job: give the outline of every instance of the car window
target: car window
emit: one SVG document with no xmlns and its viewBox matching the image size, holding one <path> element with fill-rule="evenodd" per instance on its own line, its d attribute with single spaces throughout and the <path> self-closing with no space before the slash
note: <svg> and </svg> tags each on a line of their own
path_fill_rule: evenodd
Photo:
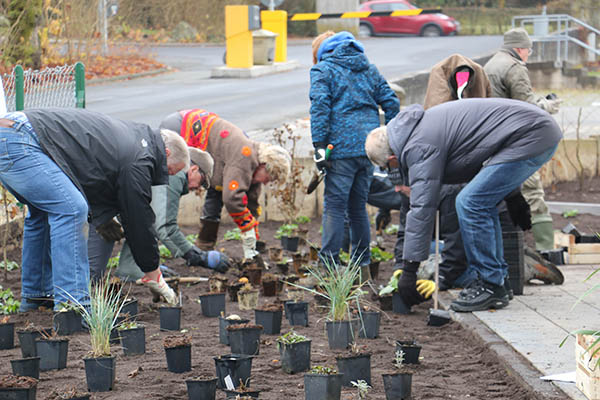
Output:
<svg viewBox="0 0 600 400">
<path fill-rule="evenodd" d="M 390 7 L 391 5 L 391 10 L 395 11 L 398 10 L 406 10 L 411 8 L 408 4 L 404 3 L 389 3 Z"/>
<path fill-rule="evenodd" d="M 391 3 L 373 3 L 375 4 L 371 4 L 370 7 L 372 11 L 390 11 L 392 10 L 391 5 Z"/>
</svg>

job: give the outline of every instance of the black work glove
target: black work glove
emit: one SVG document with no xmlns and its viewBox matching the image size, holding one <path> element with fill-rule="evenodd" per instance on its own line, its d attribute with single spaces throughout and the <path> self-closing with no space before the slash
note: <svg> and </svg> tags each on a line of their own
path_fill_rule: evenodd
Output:
<svg viewBox="0 0 600 400">
<path fill-rule="evenodd" d="M 114 242 L 118 241 L 124 237 L 124 232 L 121 225 L 114 219 L 112 219 L 107 222 L 97 227 L 96 228 L 96 232 L 105 240 L 109 242 Z"/>
<path fill-rule="evenodd" d="M 518 226 L 524 231 L 531 229 L 532 225 L 531 220 L 531 212 L 530 207 L 520 191 L 518 193 L 506 198 L 505 199 L 506 204 L 509 215 L 514 225 Z"/>
<path fill-rule="evenodd" d="M 195 246 L 191 246 L 193 247 L 182 256 L 186 261 L 187 266 L 200 266 L 206 263 L 206 252 L 202 250 Z"/>
<path fill-rule="evenodd" d="M 183 255 L 184 260 L 185 258 L 187 266 L 198 266 L 214 270 L 221 273 L 225 273 L 231 265 L 231 261 L 227 255 L 218 251 L 208 251 L 208 252 L 201 250 L 194 245 L 190 250 Z"/>
<path fill-rule="evenodd" d="M 388 209 L 379 208 L 376 215 L 375 223 L 376 227 L 376 231 L 382 230 L 386 228 L 387 226 L 391 221 L 391 217 L 390 210 Z"/>
<path fill-rule="evenodd" d="M 319 171 L 323 171 L 327 168 L 330 168 L 331 164 L 326 158 L 326 147 L 325 143 L 314 143 L 315 149 L 313 158 L 316 164 L 316 166 Z"/>
<path fill-rule="evenodd" d="M 420 263 L 418 262 L 403 261 L 404 266 L 403 271 L 398 281 L 398 292 L 406 306 L 410 307 L 424 302 L 425 300 L 417 290 L 417 275 L 416 273 L 419 267 Z"/>
</svg>

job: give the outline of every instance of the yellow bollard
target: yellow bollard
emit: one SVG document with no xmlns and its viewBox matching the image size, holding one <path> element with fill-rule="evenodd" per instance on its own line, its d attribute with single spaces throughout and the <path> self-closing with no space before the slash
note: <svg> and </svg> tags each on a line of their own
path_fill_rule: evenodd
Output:
<svg viewBox="0 0 600 400">
<path fill-rule="evenodd" d="M 279 10 L 273 11 L 265 10 L 261 12 L 262 29 L 264 29 L 278 34 L 276 41 L 274 62 L 287 62 L 287 11 Z"/>
<path fill-rule="evenodd" d="M 258 10 L 258 6 L 225 6 L 226 61 L 227 67 L 234 68 L 251 68 L 253 65 L 253 40 L 251 30 L 255 30 L 260 28 L 260 24 Z"/>
</svg>

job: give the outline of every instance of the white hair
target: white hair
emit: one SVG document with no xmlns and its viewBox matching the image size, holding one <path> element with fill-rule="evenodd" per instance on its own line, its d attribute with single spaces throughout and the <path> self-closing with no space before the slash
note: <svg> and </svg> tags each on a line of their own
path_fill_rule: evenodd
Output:
<svg viewBox="0 0 600 400">
<path fill-rule="evenodd" d="M 259 143 L 258 156 L 259 163 L 264 164 L 266 169 L 272 180 L 281 183 L 285 182 L 291 171 L 291 158 L 288 152 L 280 146 L 267 143 Z"/>
<path fill-rule="evenodd" d="M 386 166 L 389 156 L 394 155 L 389 145 L 386 125 L 371 131 L 366 138 L 365 149 L 367 156 L 372 163 L 382 168 Z"/>
<path fill-rule="evenodd" d="M 170 155 L 167 159 L 167 164 L 170 165 L 184 163 L 184 170 L 187 171 L 190 165 L 190 156 L 188 151 L 188 147 L 184 139 L 180 135 L 175 132 L 171 130 L 165 129 L 161 129 L 160 133 L 166 148 L 170 150 Z"/>
</svg>

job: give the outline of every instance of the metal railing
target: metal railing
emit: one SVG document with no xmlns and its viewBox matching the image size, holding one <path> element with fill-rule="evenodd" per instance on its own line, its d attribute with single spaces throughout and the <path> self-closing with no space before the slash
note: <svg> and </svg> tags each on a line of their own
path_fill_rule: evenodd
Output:
<svg viewBox="0 0 600 400">
<path fill-rule="evenodd" d="M 547 14 L 543 13 L 539 15 L 530 15 L 516 16 L 512 18 L 512 28 L 519 26 L 525 28 L 529 25 L 533 25 L 533 34 L 530 39 L 535 42 L 552 42 L 556 43 L 556 57 L 555 61 L 559 66 L 564 61 L 569 60 L 569 43 L 586 50 L 596 57 L 600 56 L 600 50 L 596 46 L 596 39 L 600 37 L 600 30 L 599 30 L 584 22 L 567 14 Z M 573 30 L 581 27 L 586 29 L 590 32 L 589 36 L 591 44 L 584 42 L 576 37 L 572 36 Z"/>
</svg>

